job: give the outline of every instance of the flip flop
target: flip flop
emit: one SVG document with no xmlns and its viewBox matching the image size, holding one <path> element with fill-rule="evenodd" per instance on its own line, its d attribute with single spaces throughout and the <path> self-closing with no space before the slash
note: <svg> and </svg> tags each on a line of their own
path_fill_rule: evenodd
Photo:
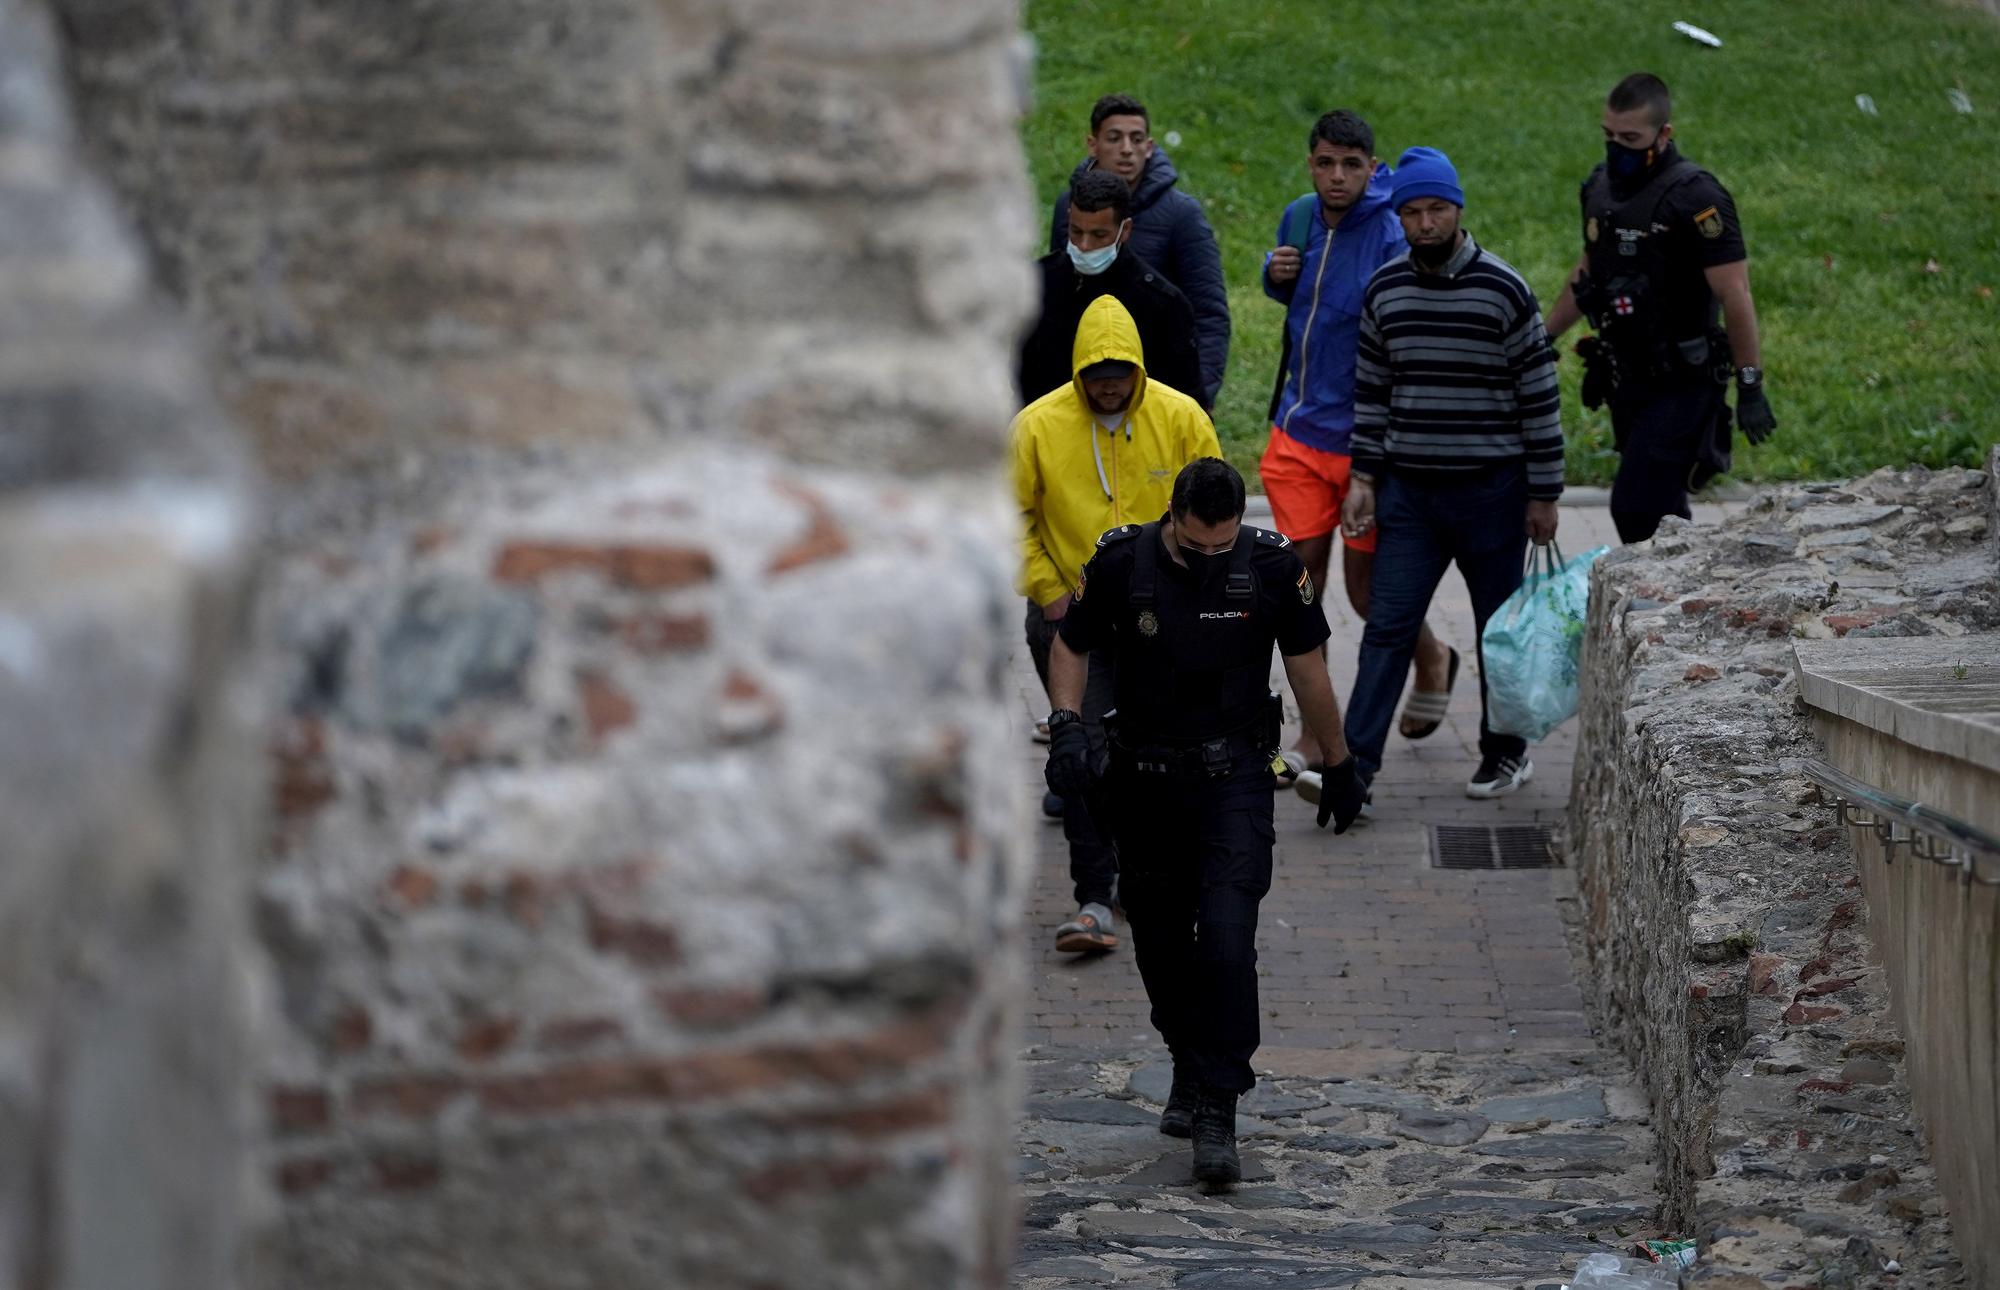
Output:
<svg viewBox="0 0 2000 1290">
<path fill-rule="evenodd" d="M 1300 774 L 1307 769 L 1306 761 L 1302 753 L 1295 750 L 1285 750 L 1274 757 L 1272 766 L 1276 787 L 1281 790 L 1293 786 L 1297 781 Z"/>
<path fill-rule="evenodd" d="M 1449 700 L 1459 672 L 1461 659 L 1457 649 L 1449 648 L 1449 658 L 1447 684 L 1443 691 L 1413 690 L 1398 721 L 1405 738 L 1413 741 L 1427 738 L 1438 729 L 1447 715 Z M 1424 723 L 1416 730 L 1402 729 L 1401 723 L 1412 720 Z"/>
</svg>

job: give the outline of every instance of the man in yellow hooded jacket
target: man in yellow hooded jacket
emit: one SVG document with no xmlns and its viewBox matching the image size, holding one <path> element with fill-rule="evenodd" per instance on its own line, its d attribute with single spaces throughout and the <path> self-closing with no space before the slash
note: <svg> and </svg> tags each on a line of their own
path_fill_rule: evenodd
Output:
<svg viewBox="0 0 2000 1290">
<path fill-rule="evenodd" d="M 1212 422 L 1192 395 L 1147 379 L 1137 325 L 1123 304 L 1108 294 L 1090 303 L 1079 321 L 1072 351 L 1072 382 L 1037 399 L 1018 414 L 1012 427 L 1014 484 L 1023 519 L 1021 586 L 1027 597 L 1026 636 L 1038 673 L 1047 686 L 1049 648 L 1100 535 L 1122 526 L 1157 519 L 1167 511 L 1176 474 L 1191 460 L 1222 455 Z M 1079 914 L 1057 929 L 1058 952 L 1106 951 L 1117 944 L 1111 907 L 1118 870 L 1115 851 L 1089 800 L 1059 800 Z M 1111 699 L 1109 651 L 1093 653 L 1081 714 L 1094 749 L 1103 748 L 1102 712 Z"/>
</svg>

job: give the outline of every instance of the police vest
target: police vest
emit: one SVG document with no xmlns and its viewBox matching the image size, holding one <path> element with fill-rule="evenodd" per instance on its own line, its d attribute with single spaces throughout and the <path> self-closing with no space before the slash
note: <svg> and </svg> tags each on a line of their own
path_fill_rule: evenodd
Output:
<svg viewBox="0 0 2000 1290">
<path fill-rule="evenodd" d="M 1584 230 L 1589 283 L 1576 293 L 1577 302 L 1606 341 L 1623 352 L 1650 351 L 1660 343 L 1702 332 L 1710 320 L 1666 318 L 1665 278 L 1670 269 L 1662 232 L 1654 227 L 1659 208 L 1673 190 L 1701 173 L 1699 166 L 1685 158 L 1676 158 L 1639 190 L 1621 200 L 1614 195 L 1607 170 L 1601 165 L 1590 176 L 1584 193 Z"/>
<path fill-rule="evenodd" d="M 1159 520 L 1138 527 L 1136 555 L 1120 624 L 1113 691 L 1121 727 L 1136 736 L 1174 742 L 1196 742 L 1241 730 L 1260 717 L 1267 694 L 1275 629 L 1259 608 L 1258 583 L 1251 563 L 1258 541 L 1283 541 L 1245 524 L 1222 572 L 1198 585 L 1164 572 Z"/>
</svg>

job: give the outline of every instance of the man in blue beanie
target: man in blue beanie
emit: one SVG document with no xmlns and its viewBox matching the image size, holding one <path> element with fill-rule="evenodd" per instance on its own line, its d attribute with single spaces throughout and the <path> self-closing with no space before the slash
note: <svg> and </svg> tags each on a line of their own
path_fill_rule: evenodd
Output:
<svg viewBox="0 0 2000 1290">
<path fill-rule="evenodd" d="M 1395 167 L 1391 198 L 1411 250 L 1375 272 L 1364 295 L 1357 358 L 1352 483 L 1341 515 L 1344 533 L 1378 535 L 1371 601 L 1344 730 L 1365 783 L 1379 770 L 1389 727 L 1428 607 L 1447 566 L 1456 563 L 1471 595 L 1477 640 L 1488 618 L 1520 586 L 1526 543 L 1552 540 L 1565 473 L 1555 361 L 1534 293 L 1516 270 L 1478 245 L 1460 225 L 1466 198 L 1454 165 L 1436 148 L 1407 149 Z M 1481 665 L 1481 763 L 1465 786 L 1470 798 L 1496 798 L 1527 784 L 1534 770 L 1521 737 L 1493 732 L 1485 720 L 1486 685 Z"/>
</svg>

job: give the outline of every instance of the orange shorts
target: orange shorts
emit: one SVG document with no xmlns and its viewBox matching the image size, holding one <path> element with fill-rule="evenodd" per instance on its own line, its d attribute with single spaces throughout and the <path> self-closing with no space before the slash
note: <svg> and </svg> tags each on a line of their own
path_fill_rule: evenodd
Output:
<svg viewBox="0 0 2000 1290">
<path fill-rule="evenodd" d="M 1348 491 L 1352 461 L 1349 455 L 1322 451 L 1303 444 L 1275 426 L 1260 462 L 1261 477 L 1277 529 L 1294 542 L 1324 536 L 1340 530 L 1340 512 Z M 1358 537 L 1342 536 L 1346 546 L 1357 551 L 1374 552 L 1378 533 L 1373 529 Z"/>
</svg>

